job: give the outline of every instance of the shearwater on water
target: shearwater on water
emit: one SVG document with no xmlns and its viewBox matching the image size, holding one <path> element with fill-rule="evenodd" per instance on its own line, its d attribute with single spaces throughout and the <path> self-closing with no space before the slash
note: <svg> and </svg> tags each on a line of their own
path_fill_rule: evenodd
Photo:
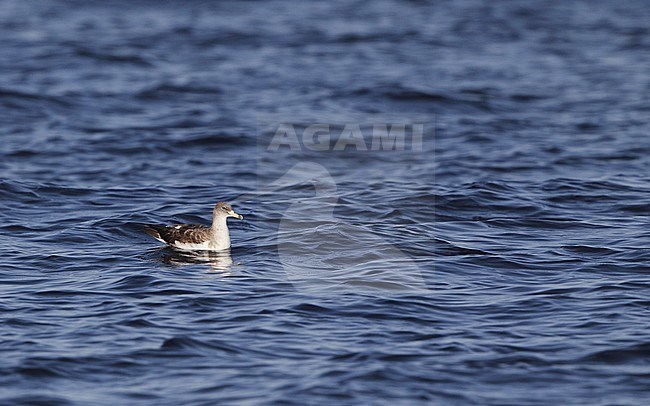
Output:
<svg viewBox="0 0 650 406">
<path fill-rule="evenodd" d="M 219 202 L 214 206 L 212 226 L 208 227 L 203 225 L 191 224 L 182 224 L 167 226 L 145 224 L 144 231 L 158 240 L 169 245 L 174 248 L 189 250 L 219 251 L 229 249 L 231 245 L 230 235 L 227 223 L 227 218 L 232 217 L 242 220 L 243 216 L 235 212 L 229 204 L 225 202 Z"/>
</svg>

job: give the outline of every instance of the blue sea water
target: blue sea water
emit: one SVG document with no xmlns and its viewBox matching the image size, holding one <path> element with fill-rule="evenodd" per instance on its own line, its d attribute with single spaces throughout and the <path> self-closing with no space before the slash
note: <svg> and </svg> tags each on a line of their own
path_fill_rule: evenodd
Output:
<svg viewBox="0 0 650 406">
<path fill-rule="evenodd" d="M 353 1 L 305 2 L 279 1 L 52 2 L 32 0 L 0 2 L 0 356 L 0 404 L 345 404 L 644 405 L 650 402 L 650 123 L 650 8 L 645 1 Z M 207 223 L 217 200 L 228 200 L 246 219 L 230 222 L 233 244 L 231 253 L 183 253 L 164 248 L 141 231 L 144 223 Z M 371 139 L 373 124 L 406 123 L 405 150 L 373 150 L 371 141 L 337 149 L 334 144 L 355 124 Z M 323 150 L 310 149 L 301 137 L 307 127 L 317 123 L 330 125 L 331 144 Z M 302 143 L 295 149 L 270 147 L 281 125 L 291 124 Z M 413 140 L 417 124 L 424 128 L 421 144 Z"/>
</svg>

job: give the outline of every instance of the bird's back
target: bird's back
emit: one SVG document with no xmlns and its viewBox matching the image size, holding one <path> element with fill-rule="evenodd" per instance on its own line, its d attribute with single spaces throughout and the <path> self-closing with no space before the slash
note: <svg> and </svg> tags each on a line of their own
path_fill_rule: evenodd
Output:
<svg viewBox="0 0 650 406">
<path fill-rule="evenodd" d="M 208 227 L 201 225 L 192 224 L 190 225 L 173 225 L 169 226 L 153 225 L 145 225 L 144 230 L 145 232 L 158 240 L 167 244 L 181 248 L 185 248 L 182 246 L 188 246 L 188 249 L 193 249 L 189 246 L 196 246 L 195 249 L 201 249 L 202 246 L 210 242 L 210 235 Z"/>
</svg>

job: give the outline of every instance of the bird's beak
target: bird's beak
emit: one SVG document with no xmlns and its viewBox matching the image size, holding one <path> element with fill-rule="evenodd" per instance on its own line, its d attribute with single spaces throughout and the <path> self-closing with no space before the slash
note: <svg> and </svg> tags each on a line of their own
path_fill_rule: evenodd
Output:
<svg viewBox="0 0 650 406">
<path fill-rule="evenodd" d="M 233 211 L 235 210 L 231 210 L 228 212 L 229 216 L 234 217 L 240 220 L 243 220 L 243 216 L 235 212 Z"/>
</svg>

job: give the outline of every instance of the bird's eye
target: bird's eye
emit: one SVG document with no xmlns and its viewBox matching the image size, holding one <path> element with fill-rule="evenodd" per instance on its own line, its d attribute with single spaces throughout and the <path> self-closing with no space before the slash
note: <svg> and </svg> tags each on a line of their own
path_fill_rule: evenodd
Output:
<svg viewBox="0 0 650 406">
<path fill-rule="evenodd" d="M 228 208 L 225 206 L 221 207 L 224 208 L 222 209 L 228 211 Z"/>
</svg>

